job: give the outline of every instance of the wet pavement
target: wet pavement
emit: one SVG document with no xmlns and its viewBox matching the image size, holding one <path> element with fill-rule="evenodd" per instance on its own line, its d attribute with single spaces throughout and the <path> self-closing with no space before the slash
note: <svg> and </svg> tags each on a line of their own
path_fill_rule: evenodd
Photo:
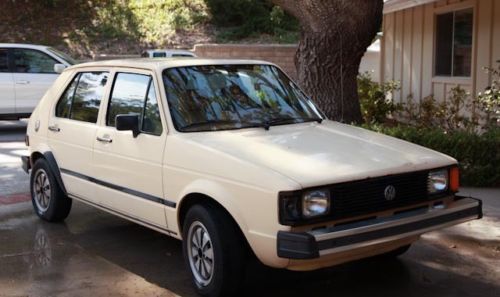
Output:
<svg viewBox="0 0 500 297">
<path fill-rule="evenodd" d="M 180 241 L 74 201 L 72 212 L 65 222 L 54 224 L 43 222 L 33 213 L 27 190 L 28 176 L 15 170 L 15 165 L 19 166 L 18 156 L 23 150 L 23 125 L 19 125 L 15 133 L 5 133 L 0 122 L 0 296 L 196 296 L 183 262 Z M 255 261 L 251 263 L 245 285 L 239 296 L 385 296 L 500 296 L 500 189 L 466 189 L 461 192 L 483 198 L 485 205 L 485 218 L 424 235 L 409 251 L 398 260 L 369 259 L 312 272 L 292 272 L 266 268 Z"/>
</svg>

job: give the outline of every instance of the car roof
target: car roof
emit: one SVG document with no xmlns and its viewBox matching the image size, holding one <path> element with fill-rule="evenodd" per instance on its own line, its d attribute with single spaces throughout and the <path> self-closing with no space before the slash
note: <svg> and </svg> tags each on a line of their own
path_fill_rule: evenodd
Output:
<svg viewBox="0 0 500 297">
<path fill-rule="evenodd" d="M 20 48 L 39 49 L 46 49 L 50 46 L 31 44 L 13 43 L 0 43 L 0 47 L 9 48 Z"/>
<path fill-rule="evenodd" d="M 162 70 L 166 68 L 207 65 L 245 65 L 243 64 L 257 65 L 261 64 L 268 65 L 275 65 L 269 62 L 256 60 L 226 59 L 211 59 L 191 57 L 174 57 L 170 58 L 137 58 L 131 59 L 109 60 L 90 62 L 74 65 L 67 69 L 78 69 L 90 67 L 115 67 L 134 68 L 152 70 Z"/>
</svg>

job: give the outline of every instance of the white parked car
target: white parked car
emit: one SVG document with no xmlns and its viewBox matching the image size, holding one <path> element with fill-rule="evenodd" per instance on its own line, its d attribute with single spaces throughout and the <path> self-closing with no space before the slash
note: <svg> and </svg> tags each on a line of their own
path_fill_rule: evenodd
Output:
<svg viewBox="0 0 500 297">
<path fill-rule="evenodd" d="M 32 202 L 37 215 L 46 221 L 60 221 L 67 217 L 74 199 L 181 240 L 187 265 L 199 294 L 209 296 L 235 296 L 243 277 L 246 260 L 251 250 L 264 265 L 293 270 L 312 270 L 379 254 L 398 255 L 404 252 L 422 233 L 482 217 L 482 208 L 480 200 L 455 196 L 458 189 L 458 168 L 455 160 L 440 153 L 406 142 L 359 128 L 325 119 L 313 102 L 275 65 L 262 61 L 236 60 L 174 59 L 170 60 L 137 59 L 86 63 L 67 68 L 43 98 L 30 119 L 27 132 L 29 156 L 23 157 L 23 167 L 30 175 Z"/>
<path fill-rule="evenodd" d="M 162 58 L 181 57 L 196 57 L 196 55 L 192 52 L 188 50 L 166 49 L 149 49 L 151 50 L 146 50 L 142 52 L 141 56 L 143 57 L 154 58 Z"/>
<path fill-rule="evenodd" d="M 53 48 L 39 45 L 21 44 L 12 44 L 0 43 L 0 92 L 1 96 L 0 105 L 0 119 L 17 119 L 29 116 L 47 90 L 53 83 L 63 69 L 76 63 L 71 57 Z"/>
</svg>

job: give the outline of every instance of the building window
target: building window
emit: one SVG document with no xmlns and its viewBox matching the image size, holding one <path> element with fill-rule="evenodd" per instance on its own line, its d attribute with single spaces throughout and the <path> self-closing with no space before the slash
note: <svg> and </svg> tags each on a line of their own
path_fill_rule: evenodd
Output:
<svg viewBox="0 0 500 297">
<path fill-rule="evenodd" d="M 470 77 L 471 73 L 472 53 L 473 25 L 473 8 L 462 10 L 437 15 L 436 22 L 436 42 L 435 65 L 435 75 L 440 76 Z"/>
</svg>

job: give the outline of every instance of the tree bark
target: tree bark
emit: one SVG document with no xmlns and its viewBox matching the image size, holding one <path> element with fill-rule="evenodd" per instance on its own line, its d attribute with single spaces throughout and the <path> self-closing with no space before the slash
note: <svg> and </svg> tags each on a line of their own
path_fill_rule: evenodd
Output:
<svg viewBox="0 0 500 297">
<path fill-rule="evenodd" d="M 383 0 L 273 0 L 271 1 L 298 19 L 301 27 L 301 35 L 295 59 L 299 83 L 303 88 L 319 106 L 329 119 L 350 123 L 361 123 L 362 119 L 357 89 L 357 75 L 362 56 L 373 40 L 381 25 L 383 13 Z"/>
</svg>

